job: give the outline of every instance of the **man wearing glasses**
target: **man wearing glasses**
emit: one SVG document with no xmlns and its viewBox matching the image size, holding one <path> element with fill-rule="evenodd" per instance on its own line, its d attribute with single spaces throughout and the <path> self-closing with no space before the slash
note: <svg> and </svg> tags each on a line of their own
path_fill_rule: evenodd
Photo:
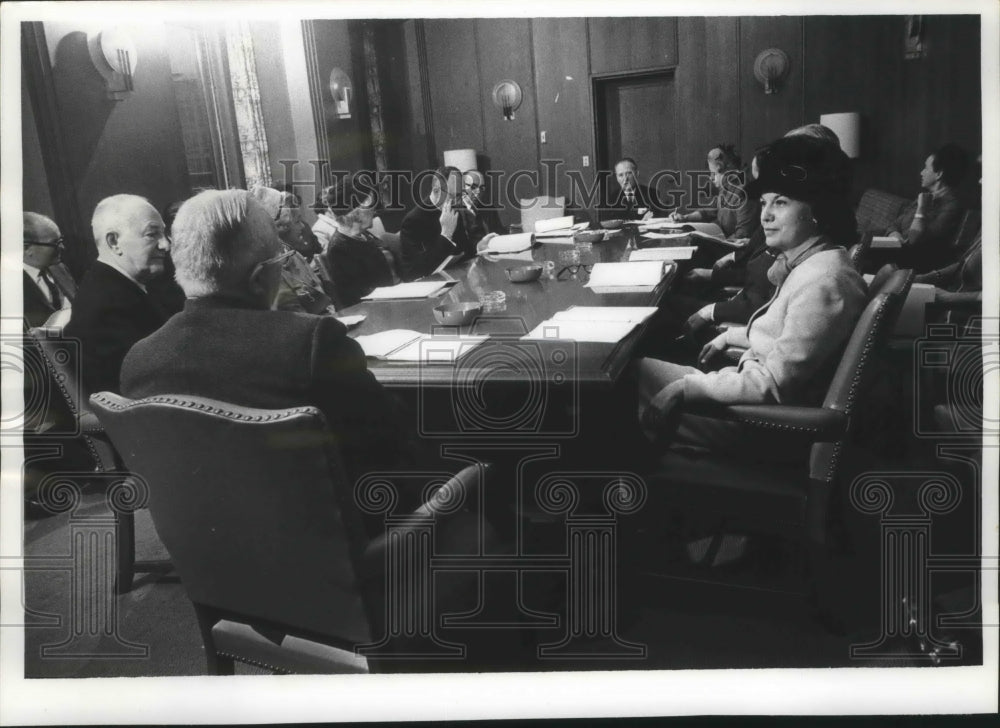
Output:
<svg viewBox="0 0 1000 728">
<path fill-rule="evenodd" d="M 60 317 L 68 315 L 77 287 L 70 273 L 60 261 L 64 243 L 59 228 L 49 217 L 33 212 L 25 212 L 23 216 L 24 241 L 23 264 L 23 315 L 28 327 L 44 326 L 52 318 L 55 325 Z M 61 311 L 67 311 L 59 317 L 52 316 Z"/>
<path fill-rule="evenodd" d="M 460 212 L 470 240 L 477 245 L 477 249 L 481 249 L 481 243 L 488 243 L 490 239 L 505 231 L 496 209 L 483 203 L 483 196 L 485 189 L 485 179 L 483 174 L 477 170 L 469 170 L 463 174 L 464 191 L 462 198 L 463 207 Z"/>
</svg>

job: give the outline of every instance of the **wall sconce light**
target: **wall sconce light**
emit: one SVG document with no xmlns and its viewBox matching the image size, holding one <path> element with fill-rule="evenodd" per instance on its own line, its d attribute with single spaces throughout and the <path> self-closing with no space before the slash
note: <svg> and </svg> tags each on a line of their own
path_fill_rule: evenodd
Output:
<svg viewBox="0 0 1000 728">
<path fill-rule="evenodd" d="M 117 101 L 123 100 L 134 91 L 134 75 L 138 57 L 134 42 L 128 32 L 120 28 L 110 28 L 88 35 L 88 50 L 93 64 L 107 84 L 108 97 Z"/>
<path fill-rule="evenodd" d="M 766 94 L 772 94 L 777 93 L 780 83 L 788 74 L 790 63 L 787 54 L 779 48 L 771 48 L 760 52 L 754 61 L 754 74 L 757 81 L 763 85 Z"/>
<path fill-rule="evenodd" d="M 346 119 L 351 118 L 351 105 L 353 89 L 352 83 L 350 79 L 344 71 L 338 67 L 334 67 L 330 74 L 329 87 L 331 95 L 335 103 L 336 114 L 339 119 Z"/>
<path fill-rule="evenodd" d="M 512 80 L 501 80 L 494 88 L 492 94 L 493 101 L 496 106 L 502 109 L 503 117 L 507 121 L 515 119 L 515 111 L 521 105 L 523 98 L 522 90 L 518 84 Z"/>
<path fill-rule="evenodd" d="M 851 159 L 857 159 L 860 155 L 860 131 L 861 123 L 860 114 L 856 112 L 844 112 L 840 113 L 821 114 L 819 123 L 833 131 L 838 137 L 842 151 Z"/>
</svg>

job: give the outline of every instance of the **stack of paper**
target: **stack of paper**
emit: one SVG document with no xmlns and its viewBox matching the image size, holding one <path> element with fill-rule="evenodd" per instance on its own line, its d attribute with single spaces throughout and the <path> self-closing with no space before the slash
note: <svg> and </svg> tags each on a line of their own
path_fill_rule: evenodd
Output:
<svg viewBox="0 0 1000 728">
<path fill-rule="evenodd" d="M 356 337 L 366 356 L 391 361 L 401 361 L 451 364 L 480 344 L 488 336 L 440 336 L 424 335 L 412 330 L 393 329 L 369 335 Z"/>
<path fill-rule="evenodd" d="M 582 320 L 561 320 L 554 317 L 541 323 L 534 329 L 522 338 L 527 339 L 546 339 L 569 340 L 580 342 L 616 343 L 625 337 L 638 325 L 639 321 L 604 321 Z"/>
<path fill-rule="evenodd" d="M 361 300 L 387 300 L 410 299 L 422 299 L 431 297 L 439 293 L 444 289 L 455 283 L 455 281 L 420 281 L 397 284 L 393 286 L 376 288 Z"/>
<path fill-rule="evenodd" d="M 515 253 L 530 249 L 533 243 L 533 233 L 518 233 L 520 234 L 498 235 L 490 240 L 487 247 L 486 252 L 491 253 Z"/>
<path fill-rule="evenodd" d="M 643 262 L 606 263 L 598 263 L 594 265 L 588 281 L 585 285 L 598 293 L 617 293 L 646 292 L 650 291 L 658 285 L 663 276 L 664 270 L 664 261 L 645 261 Z"/>
<path fill-rule="evenodd" d="M 572 224 L 572 217 L 558 218 L 557 221 L 569 221 L 570 224 L 562 226 L 558 228 L 547 229 L 542 231 L 537 231 L 538 227 L 552 221 L 541 221 L 536 224 L 536 239 L 548 239 L 571 238 L 575 233 L 589 228 L 589 223 L 587 222 Z"/>
<path fill-rule="evenodd" d="M 649 248 L 630 251 L 629 262 L 655 261 L 678 260 L 689 260 L 698 247 L 694 246 L 680 246 L 676 247 L 671 247 Z"/>
</svg>

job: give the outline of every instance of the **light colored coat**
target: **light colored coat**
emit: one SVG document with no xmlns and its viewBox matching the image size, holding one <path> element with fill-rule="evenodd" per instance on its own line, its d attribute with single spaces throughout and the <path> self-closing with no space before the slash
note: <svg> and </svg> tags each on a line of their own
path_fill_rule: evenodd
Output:
<svg viewBox="0 0 1000 728">
<path fill-rule="evenodd" d="M 754 403 L 811 404 L 809 394 L 826 386 L 827 382 L 817 382 L 816 377 L 826 373 L 831 357 L 840 353 L 867 302 L 867 286 L 852 265 L 845 249 L 835 248 L 815 253 L 793 268 L 765 310 L 756 312 L 747 327 L 729 329 L 724 336 L 728 346 L 749 347 L 737 367 L 727 367 L 717 372 L 690 374 L 684 377 L 684 396 L 687 401 L 713 401 L 727 404 Z"/>
</svg>

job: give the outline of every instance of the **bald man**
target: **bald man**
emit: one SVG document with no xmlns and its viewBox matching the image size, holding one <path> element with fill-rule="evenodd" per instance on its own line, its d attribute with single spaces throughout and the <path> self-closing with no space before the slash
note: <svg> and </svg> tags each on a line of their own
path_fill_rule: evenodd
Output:
<svg viewBox="0 0 1000 728">
<path fill-rule="evenodd" d="M 59 228 L 49 217 L 33 212 L 25 212 L 23 216 L 23 315 L 28 327 L 43 326 L 56 311 L 69 310 L 77 290 L 76 284 L 68 270 L 60 261 L 63 248 L 63 238 Z"/>
<path fill-rule="evenodd" d="M 157 330 L 173 312 L 150 296 L 146 285 L 165 270 L 169 245 L 163 221 L 157 210 L 143 197 L 122 194 L 103 199 L 95 209 L 91 224 L 99 256 L 82 280 L 74 303 L 72 317 L 65 331 L 67 336 L 79 338 L 81 343 L 83 384 L 86 391 L 119 391 L 119 376 L 121 364 L 127 352 L 136 342 Z"/>
</svg>

